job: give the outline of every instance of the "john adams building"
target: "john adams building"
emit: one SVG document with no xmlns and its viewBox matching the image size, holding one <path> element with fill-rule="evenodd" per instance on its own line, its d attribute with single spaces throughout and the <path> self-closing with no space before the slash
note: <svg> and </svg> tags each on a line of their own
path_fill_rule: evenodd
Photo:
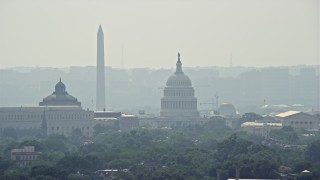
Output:
<svg viewBox="0 0 320 180">
<path fill-rule="evenodd" d="M 176 64 L 176 70 L 168 79 L 166 83 L 166 87 L 164 89 L 164 96 L 161 100 L 161 108 L 160 117 L 178 117 L 182 118 L 189 117 L 199 117 L 199 113 L 197 109 L 197 98 L 194 97 L 194 89 L 192 85 L 191 81 L 188 76 L 183 73 L 182 68 L 182 64 L 180 58 L 180 53 L 178 53 L 178 60 Z"/>
</svg>

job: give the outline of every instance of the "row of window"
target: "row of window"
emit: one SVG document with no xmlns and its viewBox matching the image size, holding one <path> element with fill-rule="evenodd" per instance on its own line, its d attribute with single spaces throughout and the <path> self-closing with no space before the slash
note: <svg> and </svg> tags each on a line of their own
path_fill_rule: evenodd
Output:
<svg viewBox="0 0 320 180">
<path fill-rule="evenodd" d="M 53 115 L 49 115 L 45 118 L 52 119 L 61 119 L 59 120 L 66 119 L 74 119 L 72 120 L 78 119 L 82 119 L 89 118 L 92 116 L 89 114 L 51 114 Z"/>
<path fill-rule="evenodd" d="M 14 128 L 17 130 L 36 130 L 41 128 L 39 127 L 11 127 Z M 5 129 L 9 127 L 0 127 L 0 131 L 1 131 Z"/>
<path fill-rule="evenodd" d="M 164 96 L 194 96 L 194 92 L 182 92 L 168 91 L 164 91 Z"/>
<path fill-rule="evenodd" d="M 90 114 L 50 114 L 45 116 L 47 117 L 45 118 L 50 119 L 77 119 L 92 118 L 92 115 Z M 0 116 L 0 120 L 22 120 L 23 118 L 24 117 L 28 119 L 43 119 L 43 114 L 28 114 L 24 116 L 25 115 L 19 114 L 11 114 L 7 115 L 2 115 Z"/>
<path fill-rule="evenodd" d="M 37 160 L 37 155 L 16 155 L 16 160 L 21 161 L 25 161 L 30 160 L 28 161 Z"/>
<path fill-rule="evenodd" d="M 65 135 L 69 135 L 71 133 L 66 133 L 66 134 L 63 132 L 54 132 L 49 134 L 58 134 Z M 86 134 L 87 136 L 90 136 L 89 130 Z M 81 133 L 85 134 L 84 132 Z"/>
<path fill-rule="evenodd" d="M 296 122 L 291 121 L 290 123 L 291 125 L 296 124 L 308 124 L 307 120 L 306 122 L 299 121 L 301 122 L 295 121 Z M 312 125 L 313 124 L 310 120 L 309 124 Z"/>
<path fill-rule="evenodd" d="M 204 123 L 200 121 L 201 122 L 195 121 L 180 121 L 182 122 L 178 121 L 169 122 L 167 121 L 158 121 L 157 124 L 159 127 L 172 126 L 189 125 L 204 124 Z"/>
<path fill-rule="evenodd" d="M 67 126 L 68 127 L 62 127 L 64 126 L 60 127 L 58 126 L 56 127 L 51 127 L 51 129 L 52 131 L 57 130 L 55 131 L 63 130 L 61 131 L 65 130 L 69 130 L 71 128 Z M 91 128 L 88 126 L 86 127 L 82 127 L 80 128 L 83 132 L 86 128 L 88 130 Z M 79 128 L 77 127 L 72 126 L 71 129 L 72 130 L 77 129 L 75 128 Z"/>
<path fill-rule="evenodd" d="M 191 83 L 187 81 L 179 81 L 173 82 L 169 81 L 167 84 L 167 86 L 182 86 L 180 85 L 185 86 L 191 86 Z"/>
<path fill-rule="evenodd" d="M 196 109 L 197 107 L 197 103 L 195 102 L 186 102 L 182 101 L 174 102 L 167 102 L 165 101 L 161 103 L 161 108 L 164 109 L 173 109 L 171 108 L 176 109 Z"/>
<path fill-rule="evenodd" d="M 72 127 L 74 126 L 70 127 L 62 127 L 56 126 L 58 127 L 51 127 L 52 132 L 53 131 L 55 130 L 59 131 L 60 129 L 63 130 L 69 130 L 71 127 L 71 130 L 73 130 L 79 127 Z M 20 127 L 15 127 L 16 130 L 36 130 L 41 128 L 39 127 L 24 127 L 18 128 Z M 84 130 L 86 129 L 88 130 L 91 128 L 88 126 L 86 127 L 82 127 L 79 129 Z M 4 127 L 0 127 L 0 131 L 4 130 L 6 128 Z"/>
</svg>

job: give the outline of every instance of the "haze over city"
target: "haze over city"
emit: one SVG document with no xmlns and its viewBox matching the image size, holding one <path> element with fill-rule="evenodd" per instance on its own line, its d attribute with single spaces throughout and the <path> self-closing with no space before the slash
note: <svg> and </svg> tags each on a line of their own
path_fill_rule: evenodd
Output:
<svg viewBox="0 0 320 180">
<path fill-rule="evenodd" d="M 137 180 L 197 180 L 303 180 L 320 179 L 320 97 L 319 0 L 31 0 L 27 1 L 1 0 L 0 5 L 0 179 L 46 180 L 106 180 L 110 179 Z"/>
<path fill-rule="evenodd" d="M 319 64 L 319 14 L 319 4 L 317 0 L 270 0 L 266 1 L 246 0 L 200 0 L 175 0 L 171 1 L 139 0 L 132 1 L 126 0 L 90 1 L 80 0 L 58 1 L 38 0 L 23 1 L 15 0 L 1 0 L 0 5 L 0 68 L 17 67 L 15 66 L 41 67 L 94 66 L 96 57 L 95 33 L 99 24 L 104 28 L 105 36 L 106 66 L 131 68 L 136 67 L 163 68 L 172 67 L 177 52 L 182 52 L 185 66 L 189 67 L 222 66 L 229 66 L 231 54 L 233 66 L 288 66 L 302 64 L 314 65 Z"/>
</svg>

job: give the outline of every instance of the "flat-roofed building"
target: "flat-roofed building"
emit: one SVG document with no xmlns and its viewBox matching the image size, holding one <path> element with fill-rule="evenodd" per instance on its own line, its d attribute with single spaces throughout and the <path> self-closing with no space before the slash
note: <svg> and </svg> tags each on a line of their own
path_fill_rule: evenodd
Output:
<svg viewBox="0 0 320 180">
<path fill-rule="evenodd" d="M 129 115 L 123 114 L 121 115 L 123 116 L 119 117 L 119 127 L 121 131 L 130 131 L 139 127 L 139 119 L 138 117 L 134 115 Z"/>
<path fill-rule="evenodd" d="M 297 111 L 288 111 L 286 112 L 275 115 L 277 116 L 274 117 L 282 121 L 283 126 L 290 126 L 294 128 L 295 129 L 303 129 L 311 131 L 319 131 L 319 119 L 315 116 L 303 112 Z"/>
<path fill-rule="evenodd" d="M 282 123 L 269 123 L 251 122 L 246 122 L 241 124 L 241 129 L 246 132 L 250 134 L 256 135 L 264 137 L 269 137 L 269 134 L 271 130 L 277 129 L 281 129 L 282 127 Z"/>
<path fill-rule="evenodd" d="M 93 126 L 94 112 L 89 110 L 84 110 L 80 105 L 81 103 L 77 101 L 77 99 L 70 95 L 65 91 L 66 87 L 60 80 L 55 87 L 54 93 L 46 98 L 38 104 L 41 106 L 33 107 L 0 107 L 0 132 L 7 128 L 14 128 L 18 135 L 29 135 L 33 136 L 38 135 L 43 135 L 58 134 L 68 136 L 76 129 L 80 129 L 84 136 L 92 136 L 93 132 Z"/>
<path fill-rule="evenodd" d="M 11 152 L 11 160 L 16 162 L 18 166 L 22 166 L 21 167 L 29 165 L 32 161 L 36 161 L 41 153 L 35 151 L 35 147 L 33 146 L 25 146 L 21 149 L 12 149 Z"/>
</svg>

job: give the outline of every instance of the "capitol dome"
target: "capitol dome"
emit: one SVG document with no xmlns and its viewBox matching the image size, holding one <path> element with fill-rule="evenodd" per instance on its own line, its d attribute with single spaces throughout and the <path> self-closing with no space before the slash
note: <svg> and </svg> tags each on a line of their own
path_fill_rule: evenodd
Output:
<svg viewBox="0 0 320 180">
<path fill-rule="evenodd" d="M 68 94 L 67 90 L 66 92 L 66 87 L 64 83 L 63 84 L 60 77 L 60 81 L 55 85 L 55 91 L 50 95 L 43 99 L 43 101 L 39 103 L 39 106 L 81 106 L 81 104 L 82 103 L 78 102 L 77 98 L 74 97 Z"/>
<path fill-rule="evenodd" d="M 166 83 L 166 86 L 192 86 L 191 80 L 190 80 L 188 76 L 186 76 L 183 72 L 181 73 L 175 73 L 171 75 L 168 79 Z"/>
<path fill-rule="evenodd" d="M 199 113 L 197 109 L 197 98 L 194 97 L 194 89 L 192 85 L 191 81 L 188 76 L 183 73 L 182 68 L 182 64 L 180 60 L 180 54 L 178 54 L 178 60 L 176 64 L 176 72 L 169 77 L 166 83 L 166 87 L 164 89 L 164 96 L 161 100 L 161 109 L 160 116 L 163 117 L 199 117 Z"/>
</svg>

